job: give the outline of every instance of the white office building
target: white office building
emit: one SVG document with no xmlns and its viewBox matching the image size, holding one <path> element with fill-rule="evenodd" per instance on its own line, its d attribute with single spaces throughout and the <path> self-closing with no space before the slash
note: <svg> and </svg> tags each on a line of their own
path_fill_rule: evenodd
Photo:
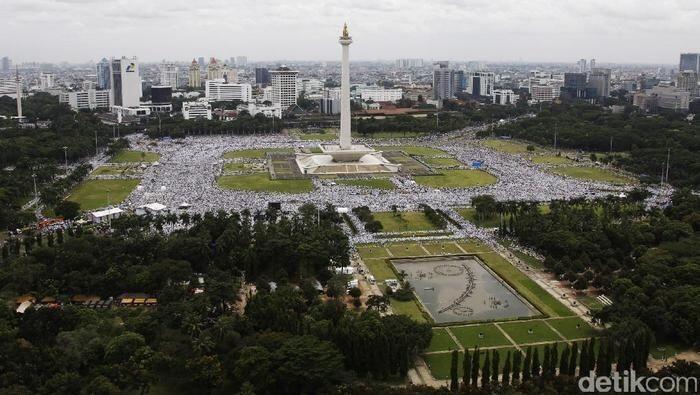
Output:
<svg viewBox="0 0 700 395">
<path fill-rule="evenodd" d="M 179 75 L 179 70 L 178 66 L 173 63 L 162 63 L 160 66 L 160 86 L 170 86 L 174 89 L 180 86 Z"/>
<path fill-rule="evenodd" d="M 15 79 L 5 78 L 0 78 L 0 96 L 7 96 L 16 99 L 17 97 L 17 83 Z"/>
<path fill-rule="evenodd" d="M 252 102 L 247 104 L 242 104 L 236 107 L 239 112 L 243 111 L 247 111 L 250 115 L 254 117 L 258 114 L 262 114 L 269 118 L 275 117 L 280 119 L 282 115 L 282 109 L 279 104 L 265 105 L 253 103 Z"/>
<path fill-rule="evenodd" d="M 466 92 L 473 96 L 492 96 L 495 80 L 495 74 L 492 72 L 474 71 L 465 73 L 466 85 Z"/>
<path fill-rule="evenodd" d="M 301 92 L 305 92 L 306 95 L 317 93 L 320 93 L 324 88 L 324 82 L 320 80 L 316 79 L 304 78 L 297 78 L 297 97 Z"/>
<path fill-rule="evenodd" d="M 139 64 L 136 57 L 127 58 L 126 56 L 118 59 L 112 58 L 110 62 L 110 83 L 112 95 L 112 105 L 119 107 L 138 107 L 140 104 L 140 99 L 142 95 L 142 86 L 139 71 Z"/>
<path fill-rule="evenodd" d="M 297 81 L 298 71 L 291 70 L 287 67 L 283 67 L 270 71 L 271 84 L 272 90 L 272 104 L 278 104 L 285 110 L 297 103 Z"/>
<path fill-rule="evenodd" d="M 244 102 L 250 102 L 252 99 L 252 86 L 249 84 L 226 83 L 224 79 L 217 79 L 215 80 L 207 80 L 205 84 L 205 95 L 208 100 L 213 101 L 232 101 L 236 100 Z"/>
<path fill-rule="evenodd" d="M 400 88 L 394 88 L 388 89 L 383 87 L 375 86 L 358 86 L 357 90 L 362 100 L 365 101 L 371 100 L 377 102 L 395 102 L 401 100 L 403 96 L 403 90 Z"/>
<path fill-rule="evenodd" d="M 497 89 L 492 91 L 492 99 L 494 104 L 501 105 L 515 105 L 518 99 L 518 95 L 512 90 L 508 89 Z"/>
<path fill-rule="evenodd" d="M 86 110 L 92 110 L 100 108 L 109 109 L 112 105 L 112 98 L 110 90 L 101 90 L 89 89 L 87 90 L 72 92 L 64 92 L 59 95 L 59 102 L 68 104 L 73 111 Z"/>
<path fill-rule="evenodd" d="M 535 103 L 544 102 L 550 102 L 554 100 L 554 98 L 559 96 L 559 91 L 557 88 L 550 85 L 535 85 L 530 87 L 531 101 Z"/>
<path fill-rule="evenodd" d="M 54 87 L 55 83 L 55 78 L 53 73 L 41 73 L 40 76 L 40 88 L 43 90 L 49 89 Z"/>
<path fill-rule="evenodd" d="M 191 102 L 183 102 L 182 111 L 183 118 L 186 120 L 199 119 L 203 119 L 212 120 L 212 110 L 211 106 L 208 102 L 204 101 L 193 101 Z"/>
</svg>

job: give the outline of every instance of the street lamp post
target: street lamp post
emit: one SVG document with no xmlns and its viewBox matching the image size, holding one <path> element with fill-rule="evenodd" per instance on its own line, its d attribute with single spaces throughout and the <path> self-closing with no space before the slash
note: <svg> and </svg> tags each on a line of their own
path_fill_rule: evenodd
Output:
<svg viewBox="0 0 700 395">
<path fill-rule="evenodd" d="M 67 146 L 63 146 L 64 154 L 65 166 L 65 173 L 67 176 L 68 172 L 68 168 L 67 153 Z"/>
</svg>

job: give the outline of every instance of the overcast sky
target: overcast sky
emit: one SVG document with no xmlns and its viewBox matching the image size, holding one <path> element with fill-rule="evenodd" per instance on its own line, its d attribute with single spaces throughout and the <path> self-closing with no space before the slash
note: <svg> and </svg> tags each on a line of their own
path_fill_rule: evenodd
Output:
<svg viewBox="0 0 700 395">
<path fill-rule="evenodd" d="M 677 64 L 680 52 L 700 52 L 700 0 L 285 0 L 0 0 L 3 21 L 0 25 L 0 56 L 9 56 L 16 61 L 78 62 L 99 59 L 104 56 L 137 55 L 142 61 L 185 60 L 200 56 L 224 58 L 246 54 L 250 60 L 335 60 L 341 56 L 337 38 L 345 20 L 355 43 L 351 46 L 351 58 L 355 60 L 392 59 L 406 57 L 455 60 L 573 62 L 580 58 L 595 58 L 600 62 Z"/>
</svg>

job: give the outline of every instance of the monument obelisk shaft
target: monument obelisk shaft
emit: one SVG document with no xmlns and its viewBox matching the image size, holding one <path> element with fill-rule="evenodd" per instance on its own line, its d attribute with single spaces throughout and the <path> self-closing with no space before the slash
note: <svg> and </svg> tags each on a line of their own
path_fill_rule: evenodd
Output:
<svg viewBox="0 0 700 395">
<path fill-rule="evenodd" d="M 340 146 L 341 150 L 348 150 L 352 149 L 351 138 L 351 120 L 350 97 L 349 55 L 349 46 L 352 42 L 352 40 L 348 33 L 347 24 L 344 25 L 343 34 L 338 41 L 342 47 L 341 80 L 341 109 L 340 132 Z"/>
</svg>

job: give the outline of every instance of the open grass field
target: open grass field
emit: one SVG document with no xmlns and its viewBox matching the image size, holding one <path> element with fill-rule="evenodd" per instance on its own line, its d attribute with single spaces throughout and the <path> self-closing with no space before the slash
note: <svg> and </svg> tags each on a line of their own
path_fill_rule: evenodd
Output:
<svg viewBox="0 0 700 395">
<path fill-rule="evenodd" d="M 529 320 L 527 321 L 521 321 L 501 323 L 498 324 L 503 331 L 507 333 L 514 342 L 518 345 L 542 342 L 552 342 L 564 340 L 559 335 L 550 328 L 547 324 L 540 320 Z M 532 333 L 528 333 L 531 329 Z"/>
<path fill-rule="evenodd" d="M 428 243 L 423 245 L 430 253 L 432 255 L 455 254 L 459 254 L 462 253 L 458 246 L 453 242 L 445 242 L 441 243 Z"/>
<path fill-rule="evenodd" d="M 225 163 L 223 169 L 225 172 L 229 172 L 242 171 L 249 169 L 249 165 L 248 168 L 245 163 Z"/>
<path fill-rule="evenodd" d="M 463 164 L 456 159 L 452 158 L 425 158 L 423 161 L 430 166 L 439 168 L 450 167 L 457 167 Z"/>
<path fill-rule="evenodd" d="M 388 249 L 390 250 L 394 257 L 422 256 L 428 255 L 419 244 L 405 243 L 407 244 L 394 244 L 389 246 Z"/>
<path fill-rule="evenodd" d="M 475 346 L 486 347 L 511 346 L 512 344 L 494 324 L 490 323 L 480 325 L 472 326 L 450 327 L 450 330 L 455 336 L 464 348 L 474 348 Z M 484 336 L 481 338 L 479 337 L 479 333 Z"/>
<path fill-rule="evenodd" d="M 551 171 L 557 174 L 571 177 L 585 180 L 606 182 L 616 184 L 630 184 L 635 182 L 633 179 L 617 174 L 609 170 L 595 167 L 560 166 L 553 169 Z"/>
<path fill-rule="evenodd" d="M 429 147 L 419 146 L 378 146 L 373 148 L 383 151 L 402 151 L 409 155 L 424 156 L 428 157 L 435 156 L 446 155 L 446 152 L 439 149 Z"/>
<path fill-rule="evenodd" d="M 513 287 L 519 293 L 543 313 L 551 317 L 563 317 L 574 316 L 573 312 L 519 270 L 495 252 L 479 254 L 479 256 L 484 262 L 490 268 Z"/>
<path fill-rule="evenodd" d="M 389 190 L 394 189 L 394 184 L 389 179 L 385 178 L 373 178 L 371 179 L 339 179 L 336 181 L 338 184 L 352 186 L 362 187 L 366 188 L 373 189 Z"/>
<path fill-rule="evenodd" d="M 537 155 L 532 158 L 532 162 L 537 164 L 558 165 L 564 165 L 573 163 L 573 161 L 565 156 L 547 155 Z"/>
<path fill-rule="evenodd" d="M 390 266 L 390 265 L 386 260 L 386 258 L 368 258 L 362 260 L 375 278 L 376 281 L 381 282 L 387 279 L 395 278 L 397 277 L 395 273 Z"/>
<path fill-rule="evenodd" d="M 381 222 L 383 226 L 382 232 L 407 232 L 432 230 L 437 229 L 428 219 L 426 215 L 421 211 L 419 212 L 399 212 L 400 215 L 396 215 L 392 212 L 381 212 L 373 213 L 375 219 Z"/>
<path fill-rule="evenodd" d="M 496 139 L 487 139 L 482 141 L 483 145 L 494 150 L 507 153 L 515 154 L 530 153 L 527 149 L 528 144 L 517 141 L 510 140 Z M 534 152 L 540 151 L 536 146 Z"/>
<path fill-rule="evenodd" d="M 450 378 L 451 356 L 451 352 L 443 352 L 445 353 L 428 354 L 423 357 L 425 361 L 428 365 L 434 378 L 441 380 L 446 380 Z M 517 352 L 517 349 L 513 347 L 505 347 L 503 348 L 498 348 L 497 351 L 499 355 L 499 370 L 503 366 L 508 352 L 512 353 Z M 463 352 L 458 352 L 458 370 L 461 382 L 462 363 L 464 356 Z M 482 367 L 485 359 L 486 352 L 493 353 L 493 350 L 479 350 L 480 355 L 479 358 Z M 474 350 L 469 349 L 470 355 Z M 494 357 L 492 353 L 490 357 Z"/>
<path fill-rule="evenodd" d="M 433 328 L 433 336 L 430 344 L 427 350 L 428 352 L 441 351 L 445 351 L 459 349 L 458 345 L 454 341 L 444 328 Z"/>
<path fill-rule="evenodd" d="M 568 340 L 586 338 L 594 336 L 596 333 L 594 329 L 585 321 L 578 317 L 569 317 L 571 318 L 551 319 L 546 321 L 551 326 Z"/>
<path fill-rule="evenodd" d="M 467 240 L 458 241 L 457 243 L 462 249 L 468 253 L 478 253 L 489 252 L 492 250 L 485 245 L 479 240 L 475 239 L 469 239 Z"/>
<path fill-rule="evenodd" d="M 356 137 L 368 138 L 379 139 L 384 139 L 407 138 L 413 138 L 422 137 L 430 134 L 426 132 L 406 131 L 400 132 L 377 132 L 365 135 L 360 133 L 352 133 Z"/>
<path fill-rule="evenodd" d="M 542 269 L 545 267 L 544 266 L 543 262 L 538 259 L 534 257 L 519 251 L 515 250 L 511 250 L 511 252 L 521 260 L 527 264 L 531 267 L 538 269 Z"/>
<path fill-rule="evenodd" d="M 67 200 L 79 203 L 83 211 L 89 211 L 104 207 L 121 203 L 139 183 L 139 180 L 133 179 L 119 179 L 115 180 L 88 180 L 82 183 L 73 190 Z"/>
<path fill-rule="evenodd" d="M 406 301 L 401 301 L 391 298 L 390 303 L 392 310 L 396 314 L 406 315 L 414 320 L 420 323 L 428 322 L 423 314 L 422 309 L 418 306 L 418 302 L 414 300 Z"/>
<path fill-rule="evenodd" d="M 118 166 L 100 166 L 96 168 L 96 169 L 92 171 L 91 176 L 107 176 L 105 175 L 114 176 L 123 176 L 132 175 L 136 173 L 136 169 L 130 167 L 125 165 L 120 165 Z"/>
<path fill-rule="evenodd" d="M 415 176 L 414 179 L 418 184 L 434 188 L 445 188 L 449 189 L 466 188 L 495 184 L 498 178 L 482 170 L 474 170 L 458 169 L 456 170 L 444 170 L 440 174 Z"/>
<path fill-rule="evenodd" d="M 291 148 L 272 148 L 268 149 L 248 149 L 232 151 L 225 152 L 223 155 L 224 160 L 225 159 L 246 158 L 251 159 L 262 159 L 266 157 L 266 153 L 270 152 L 281 153 L 292 153 L 295 151 Z"/>
<path fill-rule="evenodd" d="M 109 161 L 111 163 L 122 163 L 145 162 L 155 162 L 160 159 L 160 155 L 154 152 L 150 152 L 130 150 L 122 150 L 113 156 Z"/>
<path fill-rule="evenodd" d="M 325 133 L 298 133 L 297 135 L 299 139 L 307 141 L 319 140 L 322 141 L 330 141 L 338 139 L 337 133 L 333 132 L 327 132 Z"/>
<path fill-rule="evenodd" d="M 217 183 L 221 188 L 228 189 L 245 190 L 259 192 L 267 192 L 288 193 L 292 194 L 299 193 L 306 193 L 313 190 L 313 182 L 309 179 L 272 180 L 271 180 L 268 173 L 259 173 L 239 175 L 229 175 L 218 178 Z"/>
</svg>

